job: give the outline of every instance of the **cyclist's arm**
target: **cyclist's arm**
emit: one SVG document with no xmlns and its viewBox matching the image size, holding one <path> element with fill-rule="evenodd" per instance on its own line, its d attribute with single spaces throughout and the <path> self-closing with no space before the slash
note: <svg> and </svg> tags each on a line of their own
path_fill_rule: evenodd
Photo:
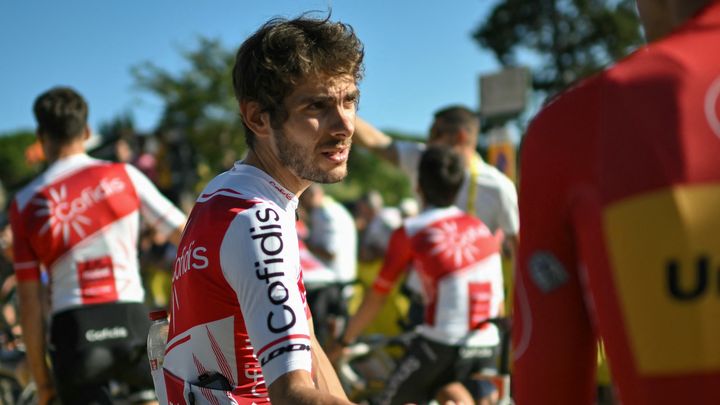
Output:
<svg viewBox="0 0 720 405">
<path fill-rule="evenodd" d="M 337 397 L 316 387 L 312 378 L 313 362 L 320 363 L 323 383 L 334 391 L 332 380 L 326 375 L 330 371 L 321 363 L 322 355 L 313 354 L 313 350 L 323 350 L 314 342 L 310 316 L 302 291 L 302 282 L 299 270 L 290 265 L 296 260 L 297 251 L 285 248 L 297 243 L 295 225 L 282 219 L 280 208 L 270 203 L 259 203 L 237 215 L 227 230 L 220 249 L 221 266 L 224 277 L 235 291 L 242 313 L 247 331 L 261 365 L 271 402 L 275 405 L 282 404 L 350 404 L 345 397 Z"/>
<path fill-rule="evenodd" d="M 359 117 L 356 117 L 355 130 L 353 138 L 356 143 L 368 149 L 382 158 L 398 166 L 399 160 L 398 153 L 393 142 L 392 138 L 387 135 Z"/>
<path fill-rule="evenodd" d="M 40 404 L 43 405 L 55 395 L 51 374 L 46 359 L 46 334 L 43 309 L 41 303 L 43 299 L 42 294 L 42 286 L 39 280 L 29 280 L 18 283 L 18 290 L 23 336 L 30 369 L 40 396 Z"/>
<path fill-rule="evenodd" d="M 55 394 L 52 378 L 46 359 L 46 348 L 45 311 L 44 287 L 41 282 L 40 263 L 27 235 L 20 211 L 15 199 L 10 207 L 10 219 L 13 236 L 12 252 L 13 256 L 13 265 L 17 282 L 17 291 L 19 299 L 20 320 L 29 366 L 38 390 L 40 405 L 45 405 Z"/>
<path fill-rule="evenodd" d="M 160 235 L 168 240 L 176 246 L 179 245 L 182 234 L 185 224 L 187 218 L 183 212 L 169 201 L 146 176 L 133 166 L 129 164 L 125 166 L 127 173 L 133 184 L 140 199 L 141 207 L 140 211 L 143 217 L 152 228 Z"/>
<path fill-rule="evenodd" d="M 313 375 L 304 370 L 295 370 L 278 377 L 268 388 L 269 395 L 273 404 L 315 404 L 330 405 L 339 404 L 343 405 L 350 404 L 333 368 L 320 345 L 315 337 L 313 325 L 309 323 L 311 339 L 311 346 L 312 360 L 315 382 L 312 379 Z"/>
<path fill-rule="evenodd" d="M 325 392 L 342 399 L 347 399 L 346 395 L 338 378 L 336 373 L 323 349 L 317 340 L 314 331 L 313 323 L 310 323 L 311 336 L 312 356 L 313 368 L 317 387 L 321 392 Z"/>
<path fill-rule="evenodd" d="M 381 310 L 386 300 L 389 293 L 400 277 L 406 271 L 407 267 L 412 261 L 412 251 L 409 239 L 404 228 L 401 227 L 393 232 L 390 239 L 382 268 L 373 284 L 372 288 L 366 294 L 360 307 L 354 316 L 350 319 L 342 340 L 343 342 L 348 343 L 356 339 Z"/>
<path fill-rule="evenodd" d="M 373 321 L 384 305 L 387 299 L 387 294 L 370 289 L 366 294 L 358 310 L 348 322 L 346 330 L 341 339 L 342 342 L 348 343 L 354 341 L 371 322 Z"/>
<path fill-rule="evenodd" d="M 347 405 L 352 403 L 346 399 L 344 393 L 342 398 L 330 394 L 319 390 L 314 385 L 310 373 L 304 370 L 295 370 L 278 377 L 268 388 L 269 395 L 273 405 L 281 405 L 285 404 L 292 405 Z"/>
<path fill-rule="evenodd" d="M 588 404 L 593 402 L 595 391 L 596 342 L 585 304 L 579 267 L 581 262 L 573 228 L 574 205 L 583 194 L 573 188 L 585 174 L 579 161 L 589 145 L 582 145 L 588 138 L 574 136 L 580 131 L 588 132 L 592 126 L 586 119 L 571 120 L 578 125 L 568 125 L 565 111 L 555 109 L 560 105 L 569 106 L 560 98 L 534 120 L 524 140 L 520 190 L 520 221 L 522 225 L 516 271 L 512 337 L 513 341 L 513 394 L 517 403 L 548 404 Z M 588 111 L 598 111 L 593 104 L 587 104 L 588 100 L 573 100 Z"/>
</svg>

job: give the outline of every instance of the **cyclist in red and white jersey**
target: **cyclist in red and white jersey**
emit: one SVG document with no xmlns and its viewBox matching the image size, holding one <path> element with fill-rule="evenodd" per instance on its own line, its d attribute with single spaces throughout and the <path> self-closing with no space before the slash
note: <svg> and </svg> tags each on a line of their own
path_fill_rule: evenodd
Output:
<svg viewBox="0 0 720 405">
<path fill-rule="evenodd" d="M 197 200 L 179 248 L 173 277 L 172 314 L 164 367 L 168 401 L 172 403 L 249 404 L 349 404 L 331 365 L 315 338 L 305 298 L 295 225 L 298 197 L 312 182 L 333 183 L 345 178 L 359 92 L 357 86 L 362 70 L 362 45 L 350 26 L 304 16 L 293 20 L 273 19 L 264 25 L 243 43 L 237 54 L 233 78 L 249 151 L 247 158 L 211 181 Z"/>
<path fill-rule="evenodd" d="M 466 107 L 459 105 L 453 105 L 442 108 L 435 112 L 426 145 L 444 145 L 454 148 L 464 159 L 466 177 L 455 201 L 455 205 L 467 213 L 481 219 L 493 233 L 501 230 L 504 235 L 504 242 L 510 253 L 515 249 L 519 227 L 517 196 L 515 185 L 508 177 L 493 166 L 485 162 L 477 152 L 477 137 L 480 132 L 481 123 L 477 114 Z M 420 158 L 426 147 L 423 143 L 395 140 L 360 118 L 358 120 L 355 141 L 398 167 L 408 178 L 411 182 L 413 189 L 417 189 L 418 179 L 418 169 Z"/>
<path fill-rule="evenodd" d="M 155 400 L 145 351 L 145 342 L 149 325 L 139 270 L 137 244 L 141 217 L 161 234 L 177 244 L 185 221 L 185 215 L 163 197 L 147 178 L 131 165 L 96 160 L 85 154 L 84 144 L 90 133 L 87 124 L 87 104 L 73 89 L 58 87 L 45 92 L 35 100 L 34 111 L 38 124 L 37 135 L 49 164 L 48 169 L 16 194 L 10 209 L 12 230 L 14 235 L 14 266 L 17 276 L 24 338 L 33 376 L 37 385 L 41 405 L 55 395 L 56 387 L 62 401 L 67 404 L 110 403 L 108 382 L 113 379 L 128 383 L 138 402 Z M 41 275 L 44 270 L 49 276 L 51 323 L 50 338 L 54 383 L 46 364 L 46 350 Z"/>
<path fill-rule="evenodd" d="M 447 147 L 430 146 L 424 153 L 419 163 L 419 186 L 425 208 L 419 215 L 406 219 L 402 227 L 393 232 L 381 271 L 357 312 L 350 320 L 347 328 L 339 341 L 342 346 L 348 346 L 378 314 L 389 292 L 405 273 L 408 265 L 413 264 L 421 278 L 428 301 L 423 324 L 418 327 L 418 336 L 413 341 L 407 353 L 388 380 L 379 403 L 386 404 L 424 403 L 433 397 L 471 405 L 475 401 L 460 382 L 466 380 L 472 373 L 495 366 L 500 339 L 497 327 L 483 321 L 501 316 L 504 296 L 501 261 L 497 239 L 483 222 L 464 212 L 452 204 L 464 178 L 462 158 Z M 332 357 L 337 357 L 339 348 L 332 351 Z"/>
<path fill-rule="evenodd" d="M 522 229 L 517 277 L 513 333 L 515 361 L 513 370 L 514 398 L 518 404 L 593 404 L 595 394 L 596 338 L 603 340 L 612 376 L 622 403 L 635 405 L 690 404 L 720 404 L 720 299 L 718 267 L 720 263 L 720 65 L 720 1 L 699 0 L 638 0 L 640 15 L 651 43 L 621 62 L 558 96 L 533 120 L 523 145 L 520 203 Z"/>
</svg>

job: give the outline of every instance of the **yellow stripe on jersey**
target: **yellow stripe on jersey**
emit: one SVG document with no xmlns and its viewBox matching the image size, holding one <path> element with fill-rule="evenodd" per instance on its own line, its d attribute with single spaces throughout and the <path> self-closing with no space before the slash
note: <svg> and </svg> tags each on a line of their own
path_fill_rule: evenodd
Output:
<svg viewBox="0 0 720 405">
<path fill-rule="evenodd" d="M 720 370 L 720 185 L 695 185 L 671 188 L 634 197 L 612 204 L 604 213 L 605 233 L 621 308 L 637 366 L 642 375 L 659 375 Z"/>
</svg>

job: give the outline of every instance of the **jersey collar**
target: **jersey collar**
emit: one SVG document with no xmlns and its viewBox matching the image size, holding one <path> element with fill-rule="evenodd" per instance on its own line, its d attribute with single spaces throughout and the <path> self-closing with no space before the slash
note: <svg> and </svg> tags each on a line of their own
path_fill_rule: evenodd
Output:
<svg viewBox="0 0 720 405">
<path fill-rule="evenodd" d="M 255 177 L 260 180 L 254 183 L 258 185 L 261 196 L 267 198 L 288 211 L 296 211 L 298 204 L 298 197 L 281 185 L 278 181 L 268 174 L 260 169 L 254 166 L 246 164 L 242 161 L 236 161 L 231 172 L 233 174 L 242 174 Z"/>
</svg>

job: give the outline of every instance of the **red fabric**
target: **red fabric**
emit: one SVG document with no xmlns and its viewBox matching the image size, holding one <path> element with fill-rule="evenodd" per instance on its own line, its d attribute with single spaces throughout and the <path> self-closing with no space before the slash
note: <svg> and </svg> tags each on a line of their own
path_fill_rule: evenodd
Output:
<svg viewBox="0 0 720 405">
<path fill-rule="evenodd" d="M 698 269 L 706 258 L 714 270 L 720 262 L 720 247 L 706 228 L 720 225 L 720 209 L 711 209 L 705 217 L 694 219 L 693 210 L 713 204 L 720 195 L 720 53 L 708 51 L 720 44 L 720 4 L 715 3 L 666 39 L 646 47 L 614 67 L 564 93 L 546 107 L 532 123 L 523 145 L 520 201 L 521 231 L 514 304 L 513 342 L 515 361 L 513 369 L 514 397 L 517 404 L 591 404 L 595 402 L 596 338 L 603 337 L 613 376 L 623 403 L 636 405 L 689 403 L 720 404 L 720 345 L 711 339 L 719 330 L 709 318 L 720 313 L 716 275 L 710 275 L 707 293 L 696 299 L 678 299 L 655 289 L 669 283 L 665 278 L 671 265 L 648 268 L 657 257 L 669 264 L 675 250 L 686 253 L 680 261 L 685 291 L 694 279 L 686 264 L 698 256 Z M 671 222 L 670 232 L 642 236 L 656 239 L 657 244 L 639 245 L 637 224 L 646 223 L 649 230 L 655 222 Z M 565 276 L 548 283 L 537 275 L 548 274 L 548 269 Z M 624 266 L 638 257 L 648 257 L 647 265 Z M 674 321 L 681 320 L 687 329 L 675 334 Z M 665 247 L 667 239 L 676 237 L 679 246 Z M 644 312 L 656 323 L 632 315 Z M 623 247 L 640 246 L 628 253 Z"/>
</svg>

